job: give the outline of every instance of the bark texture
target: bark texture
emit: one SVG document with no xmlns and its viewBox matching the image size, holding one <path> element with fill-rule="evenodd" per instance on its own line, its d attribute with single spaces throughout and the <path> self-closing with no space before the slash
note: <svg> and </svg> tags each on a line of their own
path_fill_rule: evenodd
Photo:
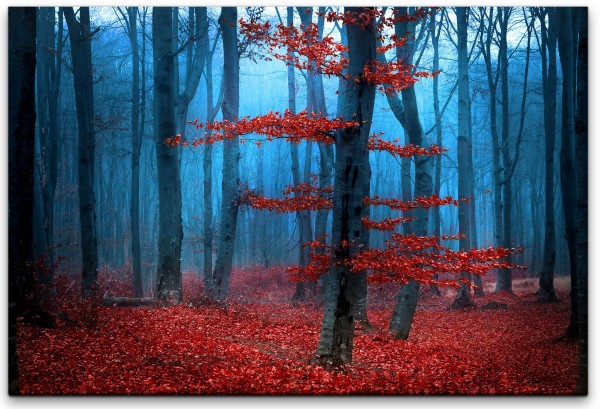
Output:
<svg viewBox="0 0 600 409">
<path fill-rule="evenodd" d="M 173 43 L 173 25 L 171 8 L 155 7 L 153 13 L 152 35 L 154 60 L 154 103 L 155 125 L 155 141 L 158 177 L 159 207 L 157 282 L 156 294 L 158 299 L 168 304 L 178 303 L 182 299 L 181 280 L 181 245 L 183 236 L 181 212 L 181 187 L 178 154 L 178 150 L 164 144 L 164 140 L 175 135 L 174 104 L 174 56 L 172 52 Z"/>
<path fill-rule="evenodd" d="M 575 131 L 574 127 L 575 109 L 575 93 L 574 86 L 575 62 L 573 58 L 573 35 L 572 12 L 571 8 L 561 7 L 556 9 L 557 21 L 561 22 L 557 28 L 558 47 L 563 75 L 562 90 L 561 131 L 560 166 L 560 176 L 563 204 L 563 212 L 565 224 L 565 238 L 567 242 L 569 253 L 569 268 L 571 279 L 571 312 L 569 324 L 565 336 L 569 338 L 576 338 L 578 333 L 577 290 L 578 281 L 577 276 L 577 247 L 576 243 L 577 221 L 577 200 L 575 158 Z"/>
<path fill-rule="evenodd" d="M 238 136 L 224 141 L 223 152 L 223 169 L 220 232 L 218 242 L 218 251 L 212 278 L 212 297 L 218 300 L 224 300 L 228 294 L 234 249 L 239 202 L 239 163 L 240 157 Z M 239 114 L 239 59 L 237 39 L 237 9 L 233 7 L 223 7 L 219 20 L 223 38 L 224 72 L 224 94 L 222 106 L 223 119 L 234 122 Z"/>
<path fill-rule="evenodd" d="M 542 74 L 542 82 L 544 97 L 544 116 L 545 152 L 545 226 L 542 269 L 539 280 L 540 291 L 539 296 L 540 301 L 557 301 L 554 288 L 554 273 L 556 257 L 556 238 L 555 227 L 554 192 L 555 184 L 554 180 L 555 162 L 556 118 L 556 91 L 557 85 L 556 52 L 557 35 L 556 30 L 556 20 L 554 8 L 549 7 L 540 17 L 541 32 Z M 548 18 L 548 26 L 546 29 L 546 14 Z"/>
<path fill-rule="evenodd" d="M 35 104 L 36 31 L 36 9 L 31 7 L 10 7 L 9 12 L 9 97 L 9 202 L 8 210 L 9 220 L 8 226 L 9 240 L 9 367 L 8 387 L 10 396 L 20 394 L 18 378 L 17 341 L 17 319 L 33 306 L 34 281 L 33 252 L 34 156 L 35 128 L 36 117 Z"/>
<path fill-rule="evenodd" d="M 73 68 L 73 79 L 77 112 L 78 134 L 78 179 L 81 247 L 82 253 L 82 291 L 85 296 L 95 296 L 96 292 L 98 269 L 97 235 L 96 228 L 96 204 L 94 194 L 95 133 L 94 126 L 93 81 L 93 69 L 91 57 L 91 40 L 89 7 L 81 7 L 79 11 L 81 20 L 77 21 L 73 8 L 62 8 L 69 30 Z"/>
<path fill-rule="evenodd" d="M 398 339 L 408 339 L 416 307 L 420 284 L 411 279 L 408 284 L 402 287 L 397 297 L 390 325 L 390 329 Z M 424 138 L 423 129 L 420 121 L 415 89 L 411 86 L 401 91 L 404 106 L 405 130 L 410 144 L 424 146 Z M 433 180 L 432 176 L 433 166 L 433 158 L 429 156 L 414 156 L 415 171 L 414 197 L 430 197 L 433 193 Z M 426 236 L 428 230 L 430 210 L 419 208 L 414 211 L 416 220 L 410 224 L 410 232 L 420 236 Z M 408 41 L 404 46 L 397 48 L 397 55 L 407 64 L 412 64 L 412 45 Z M 414 31 L 414 27 L 405 22 L 397 22 L 395 28 L 396 34 L 400 37 L 405 35 L 407 31 Z M 406 8 L 399 7 L 397 12 L 401 15 L 406 14 Z"/>
<path fill-rule="evenodd" d="M 356 302 L 356 292 L 359 287 L 358 276 L 352 273 L 345 262 L 360 251 L 362 228 L 361 218 L 364 210 L 362 203 L 365 181 L 369 176 L 367 143 L 371 124 L 375 94 L 375 87 L 364 82 L 347 81 L 338 98 L 338 115 L 347 119 L 352 118 L 359 122 L 359 126 L 343 129 L 336 132 L 336 150 L 332 244 L 337 249 L 332 254 L 330 271 L 327 276 L 325 308 L 320 338 L 314 359 L 325 366 L 336 365 L 351 362 L 353 345 Z M 368 62 L 375 59 L 375 32 L 372 21 L 363 31 L 359 25 L 349 24 L 347 28 L 349 55 L 348 74 L 354 78 L 360 77 L 364 67 Z M 355 15 L 362 12 L 362 8 L 346 8 L 348 12 Z"/>
</svg>

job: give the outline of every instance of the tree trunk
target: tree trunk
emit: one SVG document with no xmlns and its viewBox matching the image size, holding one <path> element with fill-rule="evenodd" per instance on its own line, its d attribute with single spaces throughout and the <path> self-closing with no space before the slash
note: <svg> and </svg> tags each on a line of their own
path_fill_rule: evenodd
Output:
<svg viewBox="0 0 600 409">
<path fill-rule="evenodd" d="M 440 108 L 439 93 L 439 79 L 437 75 L 433 79 L 433 105 L 435 122 L 436 140 L 437 145 L 442 147 L 443 137 Z M 436 34 L 436 12 L 433 11 L 430 24 L 431 29 L 433 53 L 433 72 L 439 71 L 439 39 L 441 32 L 442 24 L 443 20 L 441 20 Z M 441 175 L 442 155 L 439 155 L 435 160 L 434 187 L 434 193 L 440 196 L 441 184 Z M 441 220 L 439 207 L 432 208 L 433 230 L 433 234 L 437 237 L 441 237 Z M 441 292 L 436 284 L 432 284 L 429 290 L 432 295 L 440 296 Z M 439 277 L 435 274 L 433 278 L 436 279 Z M 441 15 L 443 19 L 443 12 Z"/>
<path fill-rule="evenodd" d="M 499 20 L 500 30 L 498 59 L 500 64 L 501 86 L 501 115 L 502 129 L 501 140 L 502 162 L 503 166 L 502 177 L 502 197 L 503 233 L 502 245 L 507 248 L 510 248 L 512 244 L 512 182 L 509 174 L 510 170 L 510 144 L 509 140 L 510 130 L 509 84 L 508 79 L 508 53 L 507 49 L 508 23 L 509 17 L 511 12 L 509 7 L 504 7 L 499 10 Z M 503 291 L 512 292 L 512 271 L 508 268 L 498 270 L 496 287 L 496 291 Z M 504 260 L 510 262 L 510 255 Z"/>
<path fill-rule="evenodd" d="M 577 220 L 577 210 L 574 206 L 577 201 L 575 160 L 574 108 L 575 96 L 573 85 L 574 62 L 573 57 L 573 32 L 571 8 L 556 8 L 557 20 L 561 22 L 557 28 L 558 47 L 563 75 L 561 123 L 560 178 L 562 194 L 563 212 L 565 223 L 565 238 L 567 242 L 569 255 L 569 269 L 571 277 L 571 312 L 569 324 L 565 335 L 569 338 L 576 338 L 578 333 L 577 312 L 577 249 L 576 242 Z"/>
<path fill-rule="evenodd" d="M 214 292 L 211 296 L 218 300 L 224 300 L 228 294 L 233 257 L 239 202 L 239 162 L 240 158 L 238 136 L 223 142 L 223 169 L 221 215 L 220 230 L 217 256 L 213 272 L 212 285 Z M 224 72 L 224 96 L 222 107 L 223 119 L 234 122 L 239 114 L 239 57 L 237 43 L 237 9 L 233 7 L 223 7 L 219 20 L 223 38 Z"/>
<path fill-rule="evenodd" d="M 138 43 L 137 18 L 138 7 L 127 7 L 129 28 L 128 32 L 132 50 L 132 116 L 131 120 L 132 154 L 131 170 L 132 174 L 130 207 L 131 227 L 132 264 L 133 272 L 133 285 L 135 297 L 142 297 L 143 293 L 141 271 L 140 238 L 140 216 L 139 212 L 140 206 L 139 192 L 140 180 L 140 161 L 142 138 L 140 131 L 140 59 Z"/>
<path fill-rule="evenodd" d="M 540 301 L 554 301 L 558 300 L 555 294 L 554 285 L 554 274 L 556 255 L 556 250 L 554 196 L 555 147 L 556 121 L 556 93 L 557 81 L 556 58 L 556 45 L 557 39 L 555 13 L 554 8 L 547 8 L 548 20 L 549 24 L 546 31 L 545 18 L 545 12 L 540 19 L 542 47 L 542 76 L 544 99 L 545 162 L 545 226 L 543 256 L 543 262 L 539 280 L 540 291 L 539 296 Z"/>
<path fill-rule="evenodd" d="M 469 8 L 465 7 L 456 7 L 458 42 L 457 50 L 458 54 L 458 121 L 458 139 L 457 143 L 458 157 L 458 198 L 468 198 L 470 194 L 470 185 L 469 164 L 472 162 L 468 127 L 470 112 L 470 104 L 468 68 L 467 33 L 467 29 Z M 465 235 L 471 235 L 471 221 L 469 203 L 461 201 L 458 206 L 459 231 Z M 473 306 L 470 295 L 470 288 L 468 284 L 461 282 L 460 287 L 451 308 L 464 308 Z M 461 237 L 458 242 L 462 251 L 471 250 L 470 237 Z M 460 279 L 469 278 L 468 273 L 460 272 Z"/>
<path fill-rule="evenodd" d="M 369 174 L 367 141 L 369 136 L 375 96 L 375 86 L 362 82 L 347 81 L 339 92 L 337 117 L 356 120 L 360 125 L 336 131 L 336 152 L 332 244 L 337 249 L 332 252 L 330 271 L 327 276 L 325 308 L 319 343 L 313 359 L 326 366 L 336 365 L 351 362 L 354 331 L 354 318 L 356 307 L 358 276 L 350 271 L 346 261 L 358 254 L 362 240 L 362 224 L 364 187 Z M 368 61 L 375 59 L 375 33 L 372 20 L 370 25 L 363 29 L 357 24 L 348 24 L 347 29 L 349 53 L 348 74 L 353 78 L 359 77 Z M 362 12 L 362 8 L 347 8 L 346 11 L 355 16 Z"/>
<path fill-rule="evenodd" d="M 494 72 L 492 66 L 492 51 L 491 47 L 493 40 L 493 34 L 496 30 L 496 21 L 494 18 L 494 8 L 491 6 L 488 18 L 488 24 L 486 30 L 486 38 L 484 42 L 482 34 L 481 39 L 481 47 L 485 62 L 489 94 L 490 116 L 490 130 L 492 142 L 492 164 L 493 170 L 492 174 L 493 184 L 493 206 L 494 228 L 494 242 L 497 246 L 502 245 L 503 241 L 502 187 L 501 182 L 501 175 L 500 148 L 497 124 L 497 109 L 496 105 L 498 76 L 494 76 Z"/>
<path fill-rule="evenodd" d="M 44 244 L 43 255 L 46 267 L 45 271 L 37 270 L 37 280 L 40 287 L 40 293 L 41 300 L 46 300 L 54 294 L 54 242 L 53 238 L 54 218 L 54 199 L 57 181 L 58 143 L 59 138 L 58 129 L 58 94 L 62 61 L 62 12 L 60 15 L 57 40 L 54 32 L 56 24 L 54 8 L 40 6 L 37 18 L 38 44 L 37 57 L 37 113 L 40 145 L 41 165 L 41 184 L 43 212 L 42 212 L 44 236 Z M 49 50 L 54 50 L 56 55 Z"/>
<path fill-rule="evenodd" d="M 17 318 L 23 316 L 34 304 L 33 231 L 35 125 L 36 120 L 35 101 L 36 37 L 36 9 L 32 7 L 9 7 L 9 171 L 9 296 L 9 395 L 20 395 L 17 350 Z"/>
<path fill-rule="evenodd" d="M 69 28 L 73 69 L 73 76 L 77 114 L 79 140 L 78 145 L 78 174 L 81 248 L 82 252 L 82 291 L 85 296 L 94 297 L 97 289 L 98 261 L 96 227 L 96 214 L 94 192 L 94 162 L 95 140 L 93 94 L 93 70 L 91 58 L 91 41 L 89 8 L 83 6 L 80 10 L 80 22 L 76 20 L 73 8 L 62 8 Z"/>
<path fill-rule="evenodd" d="M 411 279 L 407 285 L 403 286 L 398 294 L 390 325 L 390 329 L 398 339 L 407 339 L 410 331 L 417 303 L 419 288 L 419 283 Z M 420 120 L 414 85 L 401 91 L 404 105 L 406 130 L 410 144 L 424 146 L 424 135 Z M 433 158 L 429 156 L 415 156 L 414 160 L 415 164 L 415 178 L 414 197 L 430 197 L 433 193 L 433 180 L 432 176 L 433 164 Z M 419 236 L 427 236 L 430 210 L 421 208 L 415 210 L 415 220 L 410 228 L 411 232 Z M 408 42 L 397 48 L 397 54 L 407 65 L 412 63 L 412 47 Z M 398 22 L 395 27 L 396 35 L 401 38 L 408 31 L 414 32 L 414 28 L 405 22 Z M 397 8 L 400 15 L 406 14 L 406 8 Z"/>
<path fill-rule="evenodd" d="M 576 99 L 577 105 L 575 122 L 576 144 L 577 207 L 577 274 L 577 295 L 579 335 L 579 353 L 578 378 L 576 392 L 586 396 L 588 392 L 588 176 L 588 58 L 588 13 L 587 8 L 580 8 L 579 13 L 579 36 L 577 62 L 577 95 Z"/>
<path fill-rule="evenodd" d="M 181 280 L 181 245 L 182 241 L 181 192 L 178 150 L 164 144 L 164 139 L 175 135 L 174 104 L 174 61 L 175 57 L 172 53 L 173 31 L 172 13 L 169 8 L 161 7 L 155 7 L 153 11 L 153 20 L 152 29 L 154 64 L 154 92 L 155 136 L 159 199 L 159 226 L 157 276 L 157 298 L 169 304 L 177 303 L 182 299 Z"/>
<path fill-rule="evenodd" d="M 179 84 L 176 82 L 175 90 L 177 94 L 175 98 L 175 109 L 176 133 L 185 136 L 185 128 L 187 121 L 188 108 L 190 103 L 194 97 L 197 90 L 208 52 L 208 41 L 202 41 L 204 37 L 208 37 L 208 24 L 207 11 L 206 7 L 189 7 L 189 38 L 188 38 L 186 66 L 183 91 L 179 94 Z"/>
</svg>

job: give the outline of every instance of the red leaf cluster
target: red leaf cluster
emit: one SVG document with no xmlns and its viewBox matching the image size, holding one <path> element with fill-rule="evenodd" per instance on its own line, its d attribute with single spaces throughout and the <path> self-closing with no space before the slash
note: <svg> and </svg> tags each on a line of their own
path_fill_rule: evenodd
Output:
<svg viewBox="0 0 600 409">
<path fill-rule="evenodd" d="M 433 144 L 428 148 L 423 148 L 413 144 L 402 146 L 396 144 L 400 139 L 398 138 L 391 142 L 379 138 L 377 134 L 372 134 L 368 141 L 368 149 L 372 151 L 386 151 L 395 156 L 404 157 L 438 155 L 448 150 Z"/>
<path fill-rule="evenodd" d="M 347 47 L 341 43 L 334 40 L 331 36 L 319 37 L 318 28 L 316 24 L 301 25 L 300 28 L 278 24 L 273 31 L 269 22 L 246 21 L 240 18 L 239 22 L 241 34 L 246 36 L 252 43 L 264 45 L 269 55 L 301 70 L 311 70 L 327 76 L 340 76 L 348 64 L 348 59 L 341 56 L 347 52 Z M 276 52 L 280 48 L 286 50 L 285 54 Z M 268 60 L 270 57 L 262 57 Z"/>
<path fill-rule="evenodd" d="M 203 144 L 212 144 L 216 142 L 234 138 L 240 136 L 252 134 L 264 135 L 268 141 L 284 138 L 291 142 L 299 143 L 304 140 L 327 143 L 334 143 L 333 132 L 338 129 L 358 126 L 357 121 L 346 121 L 342 118 L 327 118 L 315 113 L 303 111 L 296 114 L 286 108 L 285 113 L 273 112 L 252 118 L 244 117 L 232 122 L 226 120 L 203 123 L 196 120 L 189 122 L 198 129 L 204 128 L 211 132 L 206 132 L 204 136 L 191 141 L 192 146 L 196 147 Z M 191 143 L 183 140 L 180 134 L 165 139 L 164 143 L 173 147 L 181 145 L 187 146 Z"/>
<path fill-rule="evenodd" d="M 256 191 L 245 188 L 240 194 L 240 204 L 263 210 L 274 211 L 278 214 L 282 212 L 292 212 L 310 210 L 319 210 L 330 209 L 333 207 L 332 194 L 332 187 L 325 188 L 321 188 L 316 185 L 317 182 L 313 179 L 310 183 L 303 183 L 296 186 L 290 186 L 283 191 L 285 198 L 273 198 L 265 197 Z"/>
<path fill-rule="evenodd" d="M 397 199 L 389 199 L 379 198 L 378 196 L 370 197 L 363 197 L 363 206 L 386 206 L 394 210 L 399 210 L 403 212 L 409 211 L 418 208 L 422 208 L 427 209 L 431 207 L 440 206 L 451 204 L 458 207 L 459 202 L 462 201 L 468 202 L 470 198 L 455 199 L 449 196 L 442 198 L 435 194 L 429 197 L 418 197 L 413 199 L 413 201 L 404 201 Z"/>
</svg>

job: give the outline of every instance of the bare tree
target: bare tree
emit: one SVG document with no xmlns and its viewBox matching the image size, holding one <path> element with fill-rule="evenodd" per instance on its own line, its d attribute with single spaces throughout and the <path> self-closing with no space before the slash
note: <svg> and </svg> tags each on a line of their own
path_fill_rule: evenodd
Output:
<svg viewBox="0 0 600 409">
<path fill-rule="evenodd" d="M 156 154 L 158 177 L 159 203 L 159 225 L 157 279 L 158 284 L 156 294 L 159 300 L 163 300 L 168 303 L 177 303 L 182 299 L 181 283 L 181 245 L 183 234 L 181 212 L 181 187 L 178 154 L 176 150 L 164 144 L 164 139 L 175 135 L 174 102 L 174 60 L 175 56 L 172 51 L 173 34 L 172 29 L 173 25 L 171 9 L 163 7 L 154 7 L 153 12 L 152 37 L 153 41 L 154 67 L 154 106 Z"/>
<path fill-rule="evenodd" d="M 96 209 L 94 193 L 95 134 L 94 125 L 93 69 L 91 55 L 91 40 L 94 33 L 90 31 L 90 22 L 89 7 L 81 7 L 79 11 L 80 19 L 76 19 L 73 8 L 67 7 L 62 9 L 69 29 L 69 33 L 73 66 L 73 79 L 77 112 L 78 134 L 78 177 L 81 245 L 82 255 L 82 290 L 85 296 L 93 296 L 96 291 L 98 268 L 97 236 L 96 227 Z"/>
<path fill-rule="evenodd" d="M 224 300 L 228 293 L 233 258 L 239 201 L 239 161 L 240 157 L 239 148 L 239 142 L 237 136 L 223 142 L 223 169 L 221 214 L 220 229 L 217 256 L 213 272 L 209 294 L 218 300 Z M 237 37 L 237 7 L 223 7 L 219 19 L 223 40 L 224 70 L 224 94 L 222 106 L 223 119 L 234 122 L 237 118 L 239 113 L 239 57 Z"/>
</svg>

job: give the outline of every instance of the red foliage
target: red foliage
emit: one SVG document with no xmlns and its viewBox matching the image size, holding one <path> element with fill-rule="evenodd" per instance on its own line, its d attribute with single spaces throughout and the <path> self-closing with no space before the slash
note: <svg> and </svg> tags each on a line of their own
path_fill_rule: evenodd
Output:
<svg viewBox="0 0 600 409">
<path fill-rule="evenodd" d="M 283 138 L 291 142 L 299 143 L 303 140 L 308 140 L 316 142 L 330 143 L 334 142 L 333 132 L 338 129 L 358 126 L 357 121 L 347 121 L 341 118 L 334 118 L 330 119 L 311 112 L 303 111 L 297 114 L 287 109 L 284 113 L 274 112 L 252 118 L 244 117 L 232 122 L 226 120 L 209 123 L 203 123 L 196 120 L 189 122 L 198 129 L 204 128 L 212 132 L 206 132 L 203 136 L 192 141 L 191 145 L 195 147 L 204 144 L 210 144 L 239 136 L 251 134 L 265 135 L 268 141 Z M 188 146 L 191 142 L 182 140 L 181 134 L 166 139 L 164 143 L 173 147 L 181 145 Z"/>
<path fill-rule="evenodd" d="M 395 156 L 404 157 L 435 155 L 439 155 L 448 150 L 432 144 L 429 148 L 423 148 L 410 144 L 411 145 L 400 146 L 396 144 L 401 139 L 397 138 L 392 142 L 386 141 L 380 138 L 374 133 L 368 140 L 368 149 L 374 151 L 386 151 Z"/>
<path fill-rule="evenodd" d="M 25 395 L 55 394 L 399 394 L 574 394 L 577 375 L 577 347 L 575 343 L 556 342 L 568 324 L 569 308 L 568 286 L 558 294 L 565 302 L 550 304 L 535 304 L 529 286 L 516 296 L 497 298 L 508 305 L 508 309 L 497 311 L 476 308 L 465 311 L 447 311 L 454 295 L 451 289 L 443 289 L 445 297 L 420 298 L 409 341 L 395 340 L 386 329 L 391 315 L 391 301 L 380 302 L 379 294 L 392 294 L 388 289 L 371 288 L 369 317 L 374 331 L 356 333 L 354 344 L 354 362 L 340 371 L 330 372 L 308 363 L 318 341 L 323 308 L 309 302 L 294 305 L 284 302 L 272 302 L 271 294 L 259 299 L 247 298 L 243 304 L 234 301 L 228 306 L 190 307 L 186 305 L 158 309 L 99 307 L 97 313 L 97 326 L 91 330 L 64 322 L 58 328 L 46 329 L 20 324 L 18 330 L 18 351 L 21 391 Z M 257 288 L 262 273 L 257 267 L 253 273 L 232 277 L 232 284 Z M 285 273 L 281 270 L 273 275 L 285 281 Z M 496 297 L 475 300 L 480 305 Z"/>
<path fill-rule="evenodd" d="M 316 210 L 329 209 L 333 208 L 332 196 L 332 187 L 321 188 L 316 185 L 317 181 L 314 177 L 310 183 L 302 183 L 296 186 L 289 185 L 282 193 L 286 196 L 281 199 L 264 197 L 256 191 L 244 188 L 240 195 L 240 204 L 247 205 L 253 208 L 274 211 L 278 214 L 282 212 L 292 212 L 308 210 Z"/>
<path fill-rule="evenodd" d="M 312 70 L 328 76 L 334 75 L 339 77 L 348 64 L 348 59 L 341 56 L 347 52 L 347 47 L 336 41 L 330 36 L 319 38 L 317 24 L 300 25 L 300 29 L 279 24 L 272 30 L 269 22 L 260 23 L 254 20 L 246 21 L 240 18 L 239 23 L 241 34 L 246 36 L 249 41 L 258 44 L 263 44 L 270 57 L 262 57 L 268 61 L 272 57 L 302 70 Z M 284 54 L 276 52 L 279 47 L 288 51 Z"/>
<path fill-rule="evenodd" d="M 449 196 L 442 198 L 435 194 L 429 197 L 418 197 L 413 199 L 413 201 L 404 201 L 397 199 L 384 199 L 377 196 L 371 197 L 365 197 L 363 200 L 363 206 L 387 206 L 391 209 L 406 212 L 418 208 L 422 208 L 427 209 L 431 207 L 446 205 L 451 204 L 458 207 L 459 202 L 462 201 L 468 202 L 470 198 L 455 199 Z"/>
</svg>

